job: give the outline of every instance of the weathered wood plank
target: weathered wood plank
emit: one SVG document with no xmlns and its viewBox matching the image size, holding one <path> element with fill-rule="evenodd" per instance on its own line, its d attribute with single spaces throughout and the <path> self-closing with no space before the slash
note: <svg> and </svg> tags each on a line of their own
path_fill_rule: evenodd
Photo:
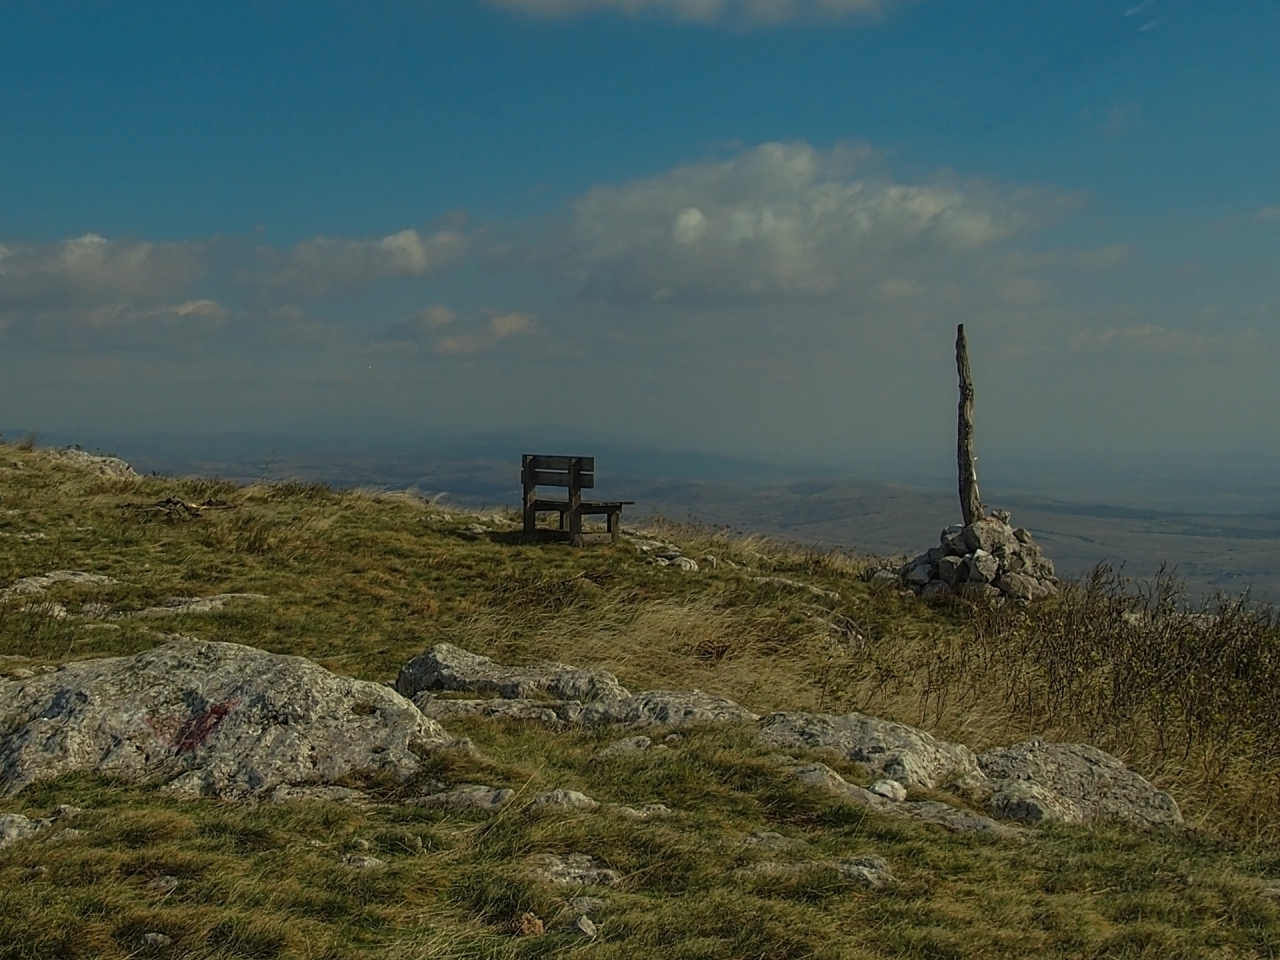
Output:
<svg viewBox="0 0 1280 960">
<path fill-rule="evenodd" d="M 538 470 L 557 470 L 562 471 L 570 469 L 572 463 L 576 461 L 584 472 L 594 472 L 594 457 L 580 457 L 525 454 L 523 458 L 523 465 L 527 468 Z"/>
<path fill-rule="evenodd" d="M 526 470 L 522 482 L 527 487 L 542 485 L 567 487 L 571 485 L 571 474 L 567 471 L 558 471 L 536 469 Z M 594 473 L 583 472 L 578 475 L 578 485 L 582 488 L 594 488 Z"/>
<path fill-rule="evenodd" d="M 963 523 L 968 525 L 983 517 L 983 511 L 977 482 L 974 446 L 974 389 L 968 356 L 964 325 L 957 326 L 956 356 L 959 379 L 958 429 L 957 454 L 959 477 L 959 491 Z"/>
</svg>

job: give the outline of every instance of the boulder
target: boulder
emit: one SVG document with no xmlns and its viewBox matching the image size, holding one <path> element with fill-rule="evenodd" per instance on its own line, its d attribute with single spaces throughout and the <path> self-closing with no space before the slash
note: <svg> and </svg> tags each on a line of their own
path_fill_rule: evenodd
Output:
<svg viewBox="0 0 1280 960">
<path fill-rule="evenodd" d="M 338 676 L 303 658 L 273 654 L 242 645 L 180 638 L 137 655 L 68 663 L 54 673 L 0 685 L 0 788 L 11 795 L 36 782 L 76 771 L 97 772 L 140 781 L 160 781 L 175 794 L 249 800 L 266 798 L 282 785 L 325 783 L 384 772 L 405 780 L 421 767 L 416 751 L 453 742 L 443 728 L 385 685 Z"/>
<path fill-rule="evenodd" d="M 52 455 L 95 475 L 113 479 L 137 479 L 140 477 L 129 464 L 120 458 L 91 454 L 86 451 L 70 448 L 65 449 L 52 449 L 47 451 Z"/>
<path fill-rule="evenodd" d="M 423 691 L 444 690 L 487 694 L 508 699 L 526 699 L 540 693 L 560 699 L 585 701 L 626 698 L 630 695 L 613 674 L 604 671 L 578 668 L 555 662 L 542 662 L 523 667 L 508 667 L 450 644 L 441 643 L 414 658 L 402 667 L 396 682 L 396 691 L 409 698 Z"/>
<path fill-rule="evenodd" d="M 991 782 L 987 810 L 1006 811 L 1009 817 L 1034 822 L 1058 820 L 1076 824 L 1108 819 L 1144 827 L 1177 826 L 1184 822 L 1175 800 L 1126 767 L 1119 759 L 1087 744 L 1047 743 L 1038 740 L 988 751 L 977 758 L 980 766 Z M 1040 789 L 1032 790 L 1023 785 L 1029 781 Z"/>
<path fill-rule="evenodd" d="M 812 749 L 832 751 L 848 760 L 862 764 L 877 777 L 894 780 L 906 787 L 930 789 L 955 778 L 981 778 L 976 756 L 965 746 L 942 741 L 925 732 L 905 725 L 879 719 L 856 712 L 842 716 L 779 711 L 762 720 L 759 737 L 767 744 L 785 749 Z"/>
</svg>

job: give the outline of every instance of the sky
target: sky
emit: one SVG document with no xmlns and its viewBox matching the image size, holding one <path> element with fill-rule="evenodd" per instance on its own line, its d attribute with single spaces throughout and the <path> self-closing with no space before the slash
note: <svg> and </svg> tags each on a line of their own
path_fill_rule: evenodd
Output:
<svg viewBox="0 0 1280 960">
<path fill-rule="evenodd" d="M 1270 0 L 1073 0 L 1063 3 L 987 0 L 328 0 L 207 4 L 6 0 L 0 8 L 0 424 L 94 439 L 95 433 L 292 430 L 323 436 L 567 438 L 827 466 L 955 461 L 955 324 L 966 324 L 976 385 L 979 455 L 1030 464 L 1163 462 L 1230 471 L 1280 453 L 1280 5 Z"/>
</svg>

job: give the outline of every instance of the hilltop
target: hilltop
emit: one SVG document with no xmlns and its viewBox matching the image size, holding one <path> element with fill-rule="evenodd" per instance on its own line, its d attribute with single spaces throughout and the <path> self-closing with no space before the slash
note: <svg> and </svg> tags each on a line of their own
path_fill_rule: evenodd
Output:
<svg viewBox="0 0 1280 960">
<path fill-rule="evenodd" d="M 137 475 L 120 461 L 18 445 L 0 445 L 0 633 L 4 741 L 18 735 L 21 702 L 110 674 L 113 696 L 92 706 L 103 724 L 151 686 L 194 671 L 217 707 L 261 682 L 290 714 L 292 688 L 324 692 L 288 722 L 335 745 L 353 729 L 405 732 L 368 745 L 385 767 L 335 766 L 320 791 L 273 783 L 210 767 L 176 791 L 174 756 L 193 757 L 214 732 L 260 745 L 261 728 L 221 707 L 163 735 L 174 754 L 112 765 L 87 748 L 44 777 L 10 778 L 0 810 L 1 957 L 697 957 L 1270 956 L 1280 953 L 1277 769 L 1280 638 L 1270 611 L 1238 602 L 1188 617 L 1168 579 L 1144 597 L 1105 572 L 1032 606 L 950 598 L 930 605 L 872 575 L 885 561 L 673 524 L 633 531 L 616 547 L 527 542 L 505 512 L 458 513 L 408 493 Z M 1144 823 L 1089 812 L 1038 825 L 994 814 L 967 761 L 1039 739 L 1110 750 L 1181 813 Z M 936 775 L 906 774 L 868 753 L 855 761 L 813 733 L 812 716 L 877 718 L 896 737 L 906 724 L 940 765 Z"/>
</svg>

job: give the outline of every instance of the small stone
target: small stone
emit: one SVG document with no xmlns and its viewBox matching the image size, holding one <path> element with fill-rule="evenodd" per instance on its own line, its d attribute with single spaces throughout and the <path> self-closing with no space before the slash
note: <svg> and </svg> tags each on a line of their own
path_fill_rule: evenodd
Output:
<svg viewBox="0 0 1280 960">
<path fill-rule="evenodd" d="M 697 562 L 691 558 L 681 556 L 675 558 L 670 561 L 670 565 L 685 573 L 691 573 L 698 572 L 699 568 Z"/>
<path fill-rule="evenodd" d="M 573 928 L 580 932 L 584 936 L 594 939 L 598 932 L 595 924 L 587 915 L 581 915 L 572 923 Z"/>
<path fill-rule="evenodd" d="M 1013 530 L 1013 535 L 1018 542 L 1022 544 L 1030 544 L 1033 542 L 1031 533 L 1025 528 L 1017 528 Z"/>
<path fill-rule="evenodd" d="M 669 733 L 664 739 L 664 743 L 670 746 L 682 742 L 683 738 L 681 734 L 677 733 Z"/>
<path fill-rule="evenodd" d="M 657 803 L 644 805 L 638 808 L 622 805 L 615 805 L 610 808 L 617 814 L 631 819 L 646 820 L 673 815 L 674 811 L 663 804 Z"/>
<path fill-rule="evenodd" d="M 558 789 L 537 794 L 532 800 L 530 806 L 534 809 L 548 809 L 571 810 L 575 809 L 592 810 L 599 808 L 599 802 L 578 791 L 562 789 Z"/>
<path fill-rule="evenodd" d="M 422 806 L 437 806 L 449 809 L 470 809 L 488 811 L 498 810 L 514 796 L 514 791 L 510 789 L 500 789 L 481 784 L 462 784 L 452 790 L 419 798 L 415 802 Z"/>
<path fill-rule="evenodd" d="M 573 897 L 569 902 L 569 908 L 575 914 L 588 916 L 598 914 L 608 908 L 608 902 L 601 897 Z"/>
<path fill-rule="evenodd" d="M 166 895 L 173 892 L 179 885 L 179 881 L 177 877 L 170 875 L 158 875 L 146 884 L 146 889 Z"/>
<path fill-rule="evenodd" d="M 900 783 L 887 779 L 880 779 L 871 784 L 869 791 L 894 802 L 903 802 L 907 796 L 907 791 Z"/>
<path fill-rule="evenodd" d="M 898 581 L 898 575 L 891 570 L 885 569 L 878 569 L 871 574 L 870 582 L 875 583 L 891 583 Z"/>
<path fill-rule="evenodd" d="M 873 855 L 867 855 L 843 859 L 832 864 L 834 868 L 847 877 L 861 882 L 873 888 L 879 888 L 896 881 L 887 863 L 883 858 Z"/>
<path fill-rule="evenodd" d="M 621 876 L 618 872 L 611 869 L 596 866 L 591 857 L 583 854 L 573 854 L 562 856 L 548 854 L 542 856 L 534 870 L 535 876 L 558 885 L 591 885 L 608 886 L 620 882 Z"/>
<path fill-rule="evenodd" d="M 385 866 L 384 862 L 376 857 L 352 854 L 348 854 L 341 859 L 344 865 L 356 870 L 365 871 L 369 871 L 381 869 Z"/>
<path fill-rule="evenodd" d="M 788 837 L 772 831 L 758 831 L 740 841 L 743 846 L 762 850 L 773 851 L 807 849 L 810 845 L 804 840 Z"/>
<path fill-rule="evenodd" d="M 619 756 L 636 754 L 648 750 L 652 743 L 651 738 L 644 736 L 635 736 L 626 738 L 616 741 L 596 752 L 592 757 L 597 760 L 604 760 Z"/>
<path fill-rule="evenodd" d="M 152 950 L 164 950 L 172 945 L 172 938 L 162 933 L 156 932 L 145 933 L 142 939 L 145 947 Z"/>
</svg>

